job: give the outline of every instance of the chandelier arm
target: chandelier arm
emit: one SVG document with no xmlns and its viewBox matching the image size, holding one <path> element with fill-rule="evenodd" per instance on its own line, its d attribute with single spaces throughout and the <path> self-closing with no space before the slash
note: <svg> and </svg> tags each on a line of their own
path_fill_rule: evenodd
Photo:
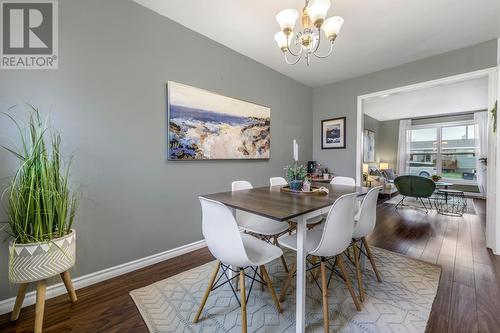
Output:
<svg viewBox="0 0 500 333">
<path fill-rule="evenodd" d="M 317 54 L 316 51 L 313 53 L 317 58 L 326 58 L 332 54 L 334 42 L 332 40 L 330 43 L 330 49 L 327 54 L 321 55 Z"/>
<path fill-rule="evenodd" d="M 287 57 L 287 53 L 285 51 L 284 54 L 285 62 L 289 65 L 294 65 L 298 63 L 302 58 L 302 54 L 299 54 L 296 59 L 297 60 L 292 61 L 289 61 Z"/>
<path fill-rule="evenodd" d="M 287 36 L 287 44 L 288 48 L 287 50 L 292 56 L 296 57 L 300 57 L 302 52 L 302 48 L 301 47 L 297 53 L 295 53 L 291 51 L 289 37 L 293 34 L 291 34 Z"/>
<path fill-rule="evenodd" d="M 321 30 L 320 28 L 316 29 L 318 30 L 318 39 L 317 44 L 313 52 L 310 53 L 313 53 L 315 55 L 318 50 L 321 43 Z"/>
</svg>

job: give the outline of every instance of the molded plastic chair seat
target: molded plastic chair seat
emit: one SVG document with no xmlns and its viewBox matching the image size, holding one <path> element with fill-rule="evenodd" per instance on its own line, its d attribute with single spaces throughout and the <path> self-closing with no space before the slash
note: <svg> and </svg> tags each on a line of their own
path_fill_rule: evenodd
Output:
<svg viewBox="0 0 500 333">
<path fill-rule="evenodd" d="M 349 177 L 339 176 L 335 176 L 330 182 L 331 185 L 342 185 L 351 186 L 355 186 L 355 181 L 353 178 Z"/>
<path fill-rule="evenodd" d="M 254 214 L 243 211 L 238 210 L 236 213 L 236 220 L 238 225 L 242 230 L 253 233 L 258 234 L 265 236 L 270 236 L 279 235 L 288 231 L 289 227 L 287 223 L 274 220 L 267 218 Z M 253 188 L 252 184 L 247 181 L 241 180 L 232 182 L 232 191 L 235 191 L 251 189 Z"/>
<path fill-rule="evenodd" d="M 236 214 L 237 223 L 240 228 L 245 231 L 262 235 L 266 236 L 270 236 L 280 234 L 288 231 L 289 227 L 287 223 L 283 222 L 277 221 L 254 214 L 242 211 L 238 211 Z"/>
<path fill-rule="evenodd" d="M 341 196 L 337 199 L 330 209 L 325 222 L 323 229 L 315 229 L 307 231 L 306 241 L 304 245 L 306 255 L 313 256 L 310 262 L 313 266 L 309 269 L 315 269 L 320 268 L 321 276 L 321 283 L 323 310 L 323 320 L 324 332 L 329 332 L 329 314 L 330 312 L 328 298 L 328 282 L 326 270 L 330 269 L 330 279 L 335 271 L 333 267 L 338 265 L 344 281 L 355 304 L 357 310 L 360 311 L 361 307 L 351 283 L 349 275 L 342 257 L 343 253 L 351 243 L 354 221 L 353 219 L 356 194 L 352 193 Z M 283 237 L 279 240 L 281 245 L 296 251 L 297 249 L 297 237 L 295 234 Z M 289 271 L 288 277 L 282 288 L 280 298 L 282 301 L 284 297 L 296 270 L 296 263 Z M 315 262 L 319 258 L 321 262 L 319 265 Z M 330 265 L 326 264 L 330 261 Z"/>
<path fill-rule="evenodd" d="M 248 258 L 250 262 L 250 266 L 260 266 L 268 263 L 282 256 L 283 252 L 280 247 L 276 246 L 250 235 L 246 234 L 241 234 L 242 239 L 245 250 Z"/>
<path fill-rule="evenodd" d="M 362 280 L 362 274 L 359 260 L 361 255 L 367 256 L 375 273 L 378 282 L 382 282 L 382 280 L 366 238 L 373 230 L 376 224 L 376 209 L 378 197 L 381 187 L 374 187 L 365 196 L 361 204 L 361 208 L 354 218 L 354 226 L 352 236 L 352 242 L 351 246 L 354 251 L 354 261 L 356 272 L 360 300 L 363 301 L 365 292 Z M 363 246 L 366 251 L 363 251 Z"/>
<path fill-rule="evenodd" d="M 199 198 L 202 208 L 202 230 L 208 249 L 217 260 L 199 308 L 193 320 L 194 323 L 198 322 L 210 293 L 222 285 L 227 283 L 232 284 L 232 278 L 226 273 L 228 269 L 232 272 L 239 272 L 240 299 L 231 284 L 231 288 L 241 307 L 241 324 L 243 333 L 247 333 L 247 301 L 255 281 L 261 284 L 263 289 L 267 285 L 277 310 L 281 314 L 281 308 L 273 286 L 272 281 L 267 272 L 265 265 L 283 255 L 283 251 L 279 247 L 250 235 L 241 232 L 230 209 L 220 202 L 200 197 Z M 252 279 L 247 295 L 245 280 Z M 246 274 L 244 270 L 252 270 L 254 274 Z M 218 284 L 224 276 L 227 281 Z M 218 273 L 222 266 L 222 273 Z M 256 274 L 259 269 L 261 274 Z"/>
<path fill-rule="evenodd" d="M 307 232 L 307 235 L 305 247 L 306 252 L 308 253 L 312 251 L 317 248 L 323 234 L 323 230 L 318 228 L 319 229 L 314 229 Z M 293 234 L 280 238 L 280 245 L 295 251 L 297 251 L 297 234 Z"/>
</svg>

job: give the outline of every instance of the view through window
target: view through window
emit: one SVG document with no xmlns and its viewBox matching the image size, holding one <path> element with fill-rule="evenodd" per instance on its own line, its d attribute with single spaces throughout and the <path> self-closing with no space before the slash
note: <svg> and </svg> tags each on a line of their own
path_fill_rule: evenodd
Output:
<svg viewBox="0 0 500 333">
<path fill-rule="evenodd" d="M 412 129 L 410 135 L 408 170 L 409 174 L 417 175 L 428 177 L 435 174 L 439 174 L 446 180 L 459 180 L 465 182 L 476 182 L 476 151 L 477 147 L 475 126 L 472 122 L 458 125 L 427 125 L 424 127 L 420 126 Z"/>
</svg>

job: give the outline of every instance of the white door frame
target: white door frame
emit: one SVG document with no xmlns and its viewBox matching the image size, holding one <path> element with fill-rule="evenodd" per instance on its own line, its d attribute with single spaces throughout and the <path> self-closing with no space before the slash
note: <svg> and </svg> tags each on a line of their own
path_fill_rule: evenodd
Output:
<svg viewBox="0 0 500 333">
<path fill-rule="evenodd" d="M 356 158 L 356 182 L 359 186 L 362 182 L 363 126 L 364 128 L 363 113 L 363 106 L 366 99 L 403 92 L 408 92 L 445 84 L 450 84 L 472 79 L 483 78 L 488 78 L 488 110 L 491 110 L 496 100 L 500 98 L 500 85 L 498 85 L 498 77 L 500 77 L 500 66 L 481 70 L 460 74 L 438 79 L 381 91 L 361 95 L 357 97 L 357 127 Z M 489 185 L 487 192 L 487 204 L 486 239 L 487 247 L 491 248 L 495 254 L 500 254 L 500 223 L 497 219 L 495 207 L 500 207 L 500 195 L 496 197 L 496 188 L 500 189 L 500 177 L 495 177 L 500 170 L 500 163 L 496 164 L 496 155 L 500 156 L 500 137 L 493 133 L 491 129 L 491 116 L 488 123 L 490 130 L 489 140 L 487 181 Z M 499 64 L 500 65 L 500 39 L 498 44 Z"/>
</svg>

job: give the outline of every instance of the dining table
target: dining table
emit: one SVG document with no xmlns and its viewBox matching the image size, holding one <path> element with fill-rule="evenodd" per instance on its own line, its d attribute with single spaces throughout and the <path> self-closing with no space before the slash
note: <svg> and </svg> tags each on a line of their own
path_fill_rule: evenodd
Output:
<svg viewBox="0 0 500 333">
<path fill-rule="evenodd" d="M 325 184 L 313 183 L 312 186 L 325 187 L 328 191 L 327 195 L 304 193 L 294 193 L 282 191 L 280 186 L 274 186 L 258 187 L 244 190 L 223 192 L 204 195 L 201 197 L 221 202 L 234 211 L 241 210 L 285 223 L 293 219 L 297 224 L 297 244 L 296 261 L 297 265 L 296 280 L 296 332 L 300 333 L 305 332 L 306 294 L 306 253 L 305 248 L 307 233 L 306 220 L 327 213 L 336 200 L 344 194 L 356 193 L 357 197 L 362 197 L 371 189 L 367 187 Z"/>
</svg>

